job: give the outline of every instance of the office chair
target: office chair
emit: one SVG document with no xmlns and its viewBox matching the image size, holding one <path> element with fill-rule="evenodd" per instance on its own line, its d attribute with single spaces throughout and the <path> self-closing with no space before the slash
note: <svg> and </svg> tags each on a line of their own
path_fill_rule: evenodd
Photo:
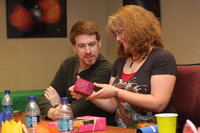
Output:
<svg viewBox="0 0 200 133">
<path fill-rule="evenodd" d="M 177 78 L 174 90 L 174 93 L 175 97 L 173 105 L 175 109 L 176 109 L 178 114 L 178 118 L 177 121 L 180 127 L 179 133 L 182 133 L 183 128 L 187 119 L 191 120 L 195 125 L 196 127 L 200 126 L 200 63 L 198 64 L 193 64 L 181 65 L 177 65 Z"/>
</svg>

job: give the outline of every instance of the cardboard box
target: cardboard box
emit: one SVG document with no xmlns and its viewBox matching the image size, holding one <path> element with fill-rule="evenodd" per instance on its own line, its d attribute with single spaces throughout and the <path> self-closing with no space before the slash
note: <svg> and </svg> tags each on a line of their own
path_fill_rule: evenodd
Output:
<svg viewBox="0 0 200 133">
<path fill-rule="evenodd" d="M 106 130 L 106 118 L 104 117 L 88 116 L 84 116 L 82 117 L 76 117 L 78 118 L 74 119 L 74 123 L 75 123 L 78 122 L 79 124 L 80 125 L 76 125 L 74 124 L 74 131 L 73 133 L 89 132 L 93 131 Z"/>
</svg>

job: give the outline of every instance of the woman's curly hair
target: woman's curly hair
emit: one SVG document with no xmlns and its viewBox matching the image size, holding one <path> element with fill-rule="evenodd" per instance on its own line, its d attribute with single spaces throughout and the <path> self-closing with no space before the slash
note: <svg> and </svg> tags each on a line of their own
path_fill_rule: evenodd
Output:
<svg viewBox="0 0 200 133">
<path fill-rule="evenodd" d="M 161 29 L 160 22 L 155 16 L 153 13 L 147 10 L 142 7 L 134 5 L 126 5 L 128 6 L 124 6 L 116 11 L 114 14 L 108 17 L 108 21 L 107 23 L 106 30 L 109 35 L 115 36 L 116 30 L 117 32 L 119 28 L 123 28 L 124 36 L 124 38 L 129 45 L 125 52 L 123 45 L 119 46 L 117 54 L 121 58 L 132 56 L 133 53 L 137 58 L 139 60 L 144 60 L 147 55 L 148 55 L 150 48 L 150 47 L 159 48 L 164 48 L 162 41 L 162 33 Z"/>
</svg>

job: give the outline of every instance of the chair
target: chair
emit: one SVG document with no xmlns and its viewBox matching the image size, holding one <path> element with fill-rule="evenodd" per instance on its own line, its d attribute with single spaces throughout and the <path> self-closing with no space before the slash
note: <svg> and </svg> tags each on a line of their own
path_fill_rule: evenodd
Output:
<svg viewBox="0 0 200 133">
<path fill-rule="evenodd" d="M 188 119 L 192 121 L 195 125 L 197 127 L 199 127 L 200 125 L 200 63 L 198 64 L 178 65 L 177 66 L 177 78 L 174 90 L 174 93 L 175 97 L 173 105 L 174 107 L 177 111 L 178 115 L 178 119 L 177 121 L 180 127 L 180 129 L 179 133 L 182 133 L 183 128 L 186 121 L 186 119 Z"/>
</svg>

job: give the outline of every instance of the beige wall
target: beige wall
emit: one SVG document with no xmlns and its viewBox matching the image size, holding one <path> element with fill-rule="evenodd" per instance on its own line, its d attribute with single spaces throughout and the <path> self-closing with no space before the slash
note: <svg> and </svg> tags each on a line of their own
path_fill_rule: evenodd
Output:
<svg viewBox="0 0 200 133">
<path fill-rule="evenodd" d="M 70 45 L 68 38 L 40 38 L 18 39 L 7 39 L 6 32 L 6 11 L 5 0 L 1 0 L 0 3 L 0 64 L 0 92 L 4 91 L 5 89 L 9 89 L 13 91 L 18 90 L 22 90 L 45 89 L 49 85 L 62 61 L 68 56 L 74 54 Z M 198 39 L 200 38 L 199 30 L 200 28 L 200 22 L 199 10 L 200 0 L 192 0 L 192 2 L 185 0 L 161 0 L 161 11 L 164 41 L 166 48 L 174 54 L 177 61 L 177 63 L 195 63 L 199 62 L 200 54 L 199 50 L 200 48 Z M 67 0 L 67 22 L 68 34 L 72 25 L 79 20 L 89 20 L 95 22 L 99 26 L 103 41 L 103 45 L 100 52 L 105 55 L 112 63 L 116 57 L 116 50 L 118 45 L 114 38 L 106 35 L 105 31 L 105 27 L 107 19 L 107 16 L 111 15 L 115 10 L 122 6 L 122 0 Z"/>
<path fill-rule="evenodd" d="M 171 51 L 174 55 L 176 59 L 178 64 L 196 63 L 200 63 L 200 33 L 200 7 L 199 9 L 200 1 L 198 0 L 190 0 L 192 1 L 186 0 L 161 0 L 161 9 L 162 23 L 163 31 L 164 43 L 167 49 Z"/>
</svg>

